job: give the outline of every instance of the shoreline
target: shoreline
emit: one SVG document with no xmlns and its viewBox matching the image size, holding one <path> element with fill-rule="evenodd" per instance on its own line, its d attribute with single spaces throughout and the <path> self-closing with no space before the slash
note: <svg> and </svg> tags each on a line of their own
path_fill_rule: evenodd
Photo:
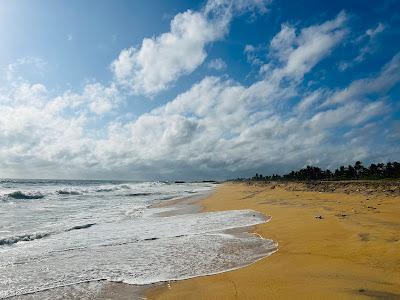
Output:
<svg viewBox="0 0 400 300">
<path fill-rule="evenodd" d="M 161 201 L 157 203 L 150 206 L 149 208 L 169 208 L 171 209 L 163 212 L 156 213 L 155 215 L 163 217 L 188 213 L 198 213 L 202 211 L 201 201 L 211 196 L 215 190 L 215 186 L 211 190 L 189 196 L 182 197 Z"/>
<path fill-rule="evenodd" d="M 204 275 L 200 275 L 193 277 L 177 279 L 175 280 L 163 281 L 140 285 L 121 282 L 115 282 L 107 281 L 104 288 L 104 293 L 98 299 L 130 299 L 134 296 L 139 299 L 150 299 L 147 294 L 151 294 L 154 291 L 158 291 L 164 289 L 169 289 L 172 284 L 197 278 L 210 277 L 248 267 L 276 253 L 279 249 L 277 242 L 276 245 L 276 249 L 265 256 L 259 258 L 249 264 L 241 266 L 237 266 L 221 271 L 217 271 Z M 162 217 L 166 217 L 183 214 L 192 213 L 198 213 L 207 212 L 201 202 L 203 202 L 214 194 L 218 187 L 215 187 L 209 191 L 196 195 L 180 198 L 172 199 L 160 202 L 151 206 L 153 208 L 169 208 L 170 210 L 155 213 L 155 215 Z M 231 234 L 236 236 L 245 235 L 257 235 L 260 239 L 268 240 L 268 238 L 263 237 L 255 232 L 255 228 L 259 225 L 251 225 L 251 226 L 231 228 L 224 231 L 224 233 Z M 263 214 L 265 218 L 265 222 L 261 224 L 266 224 L 270 221 L 271 217 Z"/>
<path fill-rule="evenodd" d="M 270 252 L 266 254 L 261 248 L 254 251 L 255 256 L 253 261 L 248 261 L 243 265 L 236 262 L 236 264 L 232 262 L 226 265 L 226 269 L 211 271 L 208 273 L 189 277 L 156 282 L 145 284 L 131 284 L 120 281 L 110 281 L 105 279 L 93 280 L 62 285 L 52 288 L 27 293 L 17 296 L 11 296 L 11 299 L 31 299 L 51 298 L 51 295 L 56 291 L 65 295 L 73 298 L 77 295 L 84 295 L 98 299 L 146 299 L 146 293 L 151 290 L 169 286 L 172 282 L 176 282 L 204 276 L 212 276 L 246 267 L 273 254 L 278 250 L 277 245 L 271 244 Z M 211 190 L 189 196 L 165 200 L 152 205 L 149 208 L 153 209 L 152 215 L 162 218 L 180 215 L 203 213 L 204 209 L 201 203 L 212 195 L 216 190 L 214 186 Z M 249 226 L 227 228 L 219 233 L 223 234 L 227 234 L 237 238 L 241 237 L 245 238 L 251 235 L 256 225 L 247 225 Z M 269 217 L 261 213 L 263 221 L 266 223 L 270 221 Z M 234 250 L 227 245 L 223 253 Z M 267 243 L 272 241 L 264 239 Z"/>
<path fill-rule="evenodd" d="M 131 284 L 120 281 L 113 281 L 103 278 L 71 283 L 43 289 L 32 291 L 17 295 L 12 295 L 2 299 L 44 299 L 42 298 L 51 299 L 54 292 L 65 294 L 66 299 L 74 299 L 77 297 L 85 297 L 85 299 L 117 299 L 121 300 L 140 299 L 146 299 L 145 295 L 148 290 L 164 285 L 166 282 L 162 281 L 146 284 Z M 155 209 L 160 208 L 159 212 L 152 212 L 156 216 L 163 217 L 174 216 L 182 214 L 195 213 L 200 213 L 202 209 L 199 203 L 211 195 L 215 191 L 215 186 L 211 190 L 187 196 L 163 200 L 148 207 Z"/>
<path fill-rule="evenodd" d="M 400 227 L 400 198 L 396 195 L 387 195 L 383 193 L 325 192 L 294 189 L 286 189 L 284 185 L 262 184 L 226 183 L 217 187 L 216 191 L 209 197 L 199 202 L 205 212 L 235 209 L 252 209 L 273 217 L 271 222 L 254 226 L 254 234 L 279 242 L 279 251 L 273 255 L 245 267 L 215 275 L 203 276 L 169 283 L 147 290 L 147 299 L 266 299 L 290 299 L 294 298 L 307 299 L 364 299 L 369 298 L 400 299 L 400 269 L 400 238 L 398 234 Z"/>
</svg>

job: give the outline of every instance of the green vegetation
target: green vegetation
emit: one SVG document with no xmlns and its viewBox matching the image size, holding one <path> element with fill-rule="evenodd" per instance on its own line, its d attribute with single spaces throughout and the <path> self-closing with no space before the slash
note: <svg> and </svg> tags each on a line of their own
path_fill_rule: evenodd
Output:
<svg viewBox="0 0 400 300">
<path fill-rule="evenodd" d="M 384 163 L 372 164 L 368 167 L 364 167 L 360 161 L 356 161 L 355 165 L 341 166 L 334 171 L 328 169 L 324 170 L 318 167 L 312 166 L 308 166 L 297 171 L 292 171 L 289 173 L 282 176 L 280 175 L 264 176 L 261 174 L 256 174 L 254 177 L 246 179 L 242 178 L 238 178 L 239 181 L 247 180 L 258 181 L 281 180 L 306 181 L 311 180 L 371 180 L 394 179 L 400 179 L 400 162 L 389 162 L 385 164 Z"/>
</svg>

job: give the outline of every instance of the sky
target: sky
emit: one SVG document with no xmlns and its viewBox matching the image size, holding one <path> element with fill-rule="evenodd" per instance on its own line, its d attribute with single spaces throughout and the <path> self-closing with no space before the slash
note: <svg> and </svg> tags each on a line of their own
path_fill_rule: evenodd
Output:
<svg viewBox="0 0 400 300">
<path fill-rule="evenodd" d="M 257 0 L 160 1 L 60 0 L 1 0 L 0 9 L 0 177 L 11 178 L 107 179 L 142 180 L 178 180 L 223 179 L 263 174 L 284 173 L 310 164 L 330 169 L 359 160 L 365 163 L 400 160 L 400 1 L 392 0 L 375 1 Z"/>
</svg>

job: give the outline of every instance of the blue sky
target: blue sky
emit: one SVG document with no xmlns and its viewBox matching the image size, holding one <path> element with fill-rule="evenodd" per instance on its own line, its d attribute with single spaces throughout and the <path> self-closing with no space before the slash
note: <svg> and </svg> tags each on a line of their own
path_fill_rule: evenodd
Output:
<svg viewBox="0 0 400 300">
<path fill-rule="evenodd" d="M 267 174 L 282 172 L 312 164 L 331 168 L 343 163 L 399 160 L 400 118 L 400 1 L 379 1 L 366 5 L 365 1 L 270 1 L 264 0 L 150 1 L 53 1 L 3 0 L 0 4 L 0 107 L 3 112 L 0 118 L 0 177 L 92 178 L 133 179 L 222 178 L 249 175 L 256 172 Z"/>
</svg>

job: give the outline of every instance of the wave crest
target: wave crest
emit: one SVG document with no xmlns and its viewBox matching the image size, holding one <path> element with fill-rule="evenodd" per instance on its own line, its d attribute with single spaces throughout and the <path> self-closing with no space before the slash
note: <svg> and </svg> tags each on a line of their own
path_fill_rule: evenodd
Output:
<svg viewBox="0 0 400 300">
<path fill-rule="evenodd" d="M 121 184 L 119 185 L 118 185 L 110 187 L 101 187 L 97 189 L 96 188 L 96 192 L 109 192 L 121 190 L 129 190 L 132 188 L 129 185 L 125 184 Z"/>
<path fill-rule="evenodd" d="M 49 236 L 52 233 L 34 233 L 32 234 L 28 234 L 16 236 L 13 236 L 5 238 L 0 238 L 0 246 L 5 245 L 10 245 L 23 241 L 31 241 Z"/>
<path fill-rule="evenodd" d="M 97 224 L 95 223 L 87 223 L 89 224 L 77 225 L 70 228 L 59 231 L 47 232 L 41 232 L 29 234 L 24 234 L 16 236 L 12 236 L 8 237 L 0 238 L 0 246 L 8 246 L 24 241 L 32 241 L 50 236 L 50 235 L 77 230 L 89 228 Z"/>
</svg>

